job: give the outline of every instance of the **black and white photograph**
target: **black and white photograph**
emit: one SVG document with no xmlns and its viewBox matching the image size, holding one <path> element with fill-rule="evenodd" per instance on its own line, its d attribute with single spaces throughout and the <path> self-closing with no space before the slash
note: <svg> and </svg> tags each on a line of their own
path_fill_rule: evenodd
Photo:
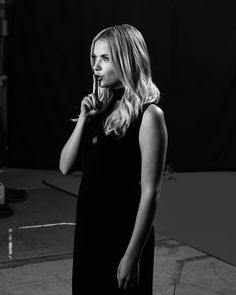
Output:
<svg viewBox="0 0 236 295">
<path fill-rule="evenodd" d="M 221 0 L 91 1 L 50 1 L 0 0 L 0 295 L 90 295 L 94 294 L 129 295 L 236 295 L 236 77 L 236 2 L 232 0 Z"/>
</svg>

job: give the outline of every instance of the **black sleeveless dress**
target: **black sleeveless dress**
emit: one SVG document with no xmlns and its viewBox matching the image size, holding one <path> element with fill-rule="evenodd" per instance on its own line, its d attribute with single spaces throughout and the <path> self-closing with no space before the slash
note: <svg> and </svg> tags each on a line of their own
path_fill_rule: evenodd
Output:
<svg viewBox="0 0 236 295">
<path fill-rule="evenodd" d="M 77 214 L 74 241 L 73 271 L 72 282 L 73 295 L 80 295 L 103 294 L 117 295 L 121 294 L 152 295 L 154 248 L 154 230 L 152 229 L 146 242 L 140 261 L 140 280 L 139 285 L 135 288 L 124 291 L 118 288 L 117 275 L 118 266 L 127 248 L 133 230 L 141 194 L 140 180 L 141 174 L 141 156 L 139 144 L 139 129 L 141 122 L 142 114 L 132 123 L 124 137 L 117 137 L 114 133 L 106 136 L 103 130 L 103 123 L 116 100 L 120 98 L 119 90 L 114 96 L 105 113 L 92 118 L 87 125 L 83 137 L 82 153 L 83 169 L 83 175 L 79 191 L 77 207 Z"/>
</svg>

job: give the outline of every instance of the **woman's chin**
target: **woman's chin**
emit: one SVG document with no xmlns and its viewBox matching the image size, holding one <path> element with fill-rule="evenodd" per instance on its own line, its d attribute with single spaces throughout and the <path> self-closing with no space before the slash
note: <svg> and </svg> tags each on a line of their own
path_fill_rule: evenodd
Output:
<svg viewBox="0 0 236 295">
<path fill-rule="evenodd" d="M 101 83 L 99 86 L 102 88 L 111 88 L 110 85 L 104 84 L 106 83 Z"/>
<path fill-rule="evenodd" d="M 102 82 L 104 81 L 100 81 L 99 83 L 99 87 L 101 87 L 102 88 L 107 86 Z"/>
<path fill-rule="evenodd" d="M 99 86 L 102 88 L 107 88 L 112 90 L 113 89 L 121 88 L 121 86 L 119 87 L 115 84 L 103 83 L 102 81 Z"/>
</svg>

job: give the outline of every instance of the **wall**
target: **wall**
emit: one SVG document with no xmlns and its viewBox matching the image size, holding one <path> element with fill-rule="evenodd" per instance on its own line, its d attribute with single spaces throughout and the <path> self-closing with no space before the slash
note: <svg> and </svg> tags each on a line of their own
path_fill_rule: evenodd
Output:
<svg viewBox="0 0 236 295">
<path fill-rule="evenodd" d="M 10 43 L 9 56 L 9 165 L 13 166 L 47 168 L 57 168 L 61 149 L 75 125 L 68 120 L 77 114 L 80 102 L 84 95 L 91 91 L 92 84 L 91 71 L 89 64 L 89 48 L 93 36 L 103 28 L 122 23 L 128 23 L 137 27 L 145 37 L 150 53 L 154 79 L 162 94 L 161 106 L 164 110 L 169 134 L 169 143 L 167 161 L 176 171 L 211 170 L 234 170 L 236 166 L 234 151 L 236 147 L 235 130 L 236 126 L 235 109 L 235 31 L 234 2 L 229 0 L 223 2 L 198 0 L 170 1 L 120 1 L 115 8 L 110 1 L 81 3 L 71 0 L 64 2 L 50 1 L 46 4 L 40 0 L 15 2 L 14 35 Z"/>
</svg>

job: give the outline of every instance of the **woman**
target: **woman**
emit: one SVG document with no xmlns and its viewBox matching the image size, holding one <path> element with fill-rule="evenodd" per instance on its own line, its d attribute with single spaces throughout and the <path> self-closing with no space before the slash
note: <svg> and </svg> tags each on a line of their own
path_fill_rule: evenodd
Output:
<svg viewBox="0 0 236 295">
<path fill-rule="evenodd" d="M 144 39 L 137 29 L 129 25 L 120 25 L 105 29 L 96 36 L 92 42 L 91 49 L 91 64 L 93 72 L 93 92 L 83 99 L 81 105 L 81 111 L 74 130 L 61 152 L 60 169 L 66 175 L 75 169 L 78 155 L 82 154 L 83 166 L 83 175 L 79 191 L 76 226 L 74 241 L 73 274 L 72 287 L 74 295 L 105 293 L 113 295 L 118 294 L 152 294 L 153 263 L 154 257 L 154 235 L 153 224 L 158 204 L 165 161 L 167 145 L 167 134 L 163 112 L 157 105 L 160 96 L 157 88 L 152 81 L 149 57 Z"/>
</svg>

